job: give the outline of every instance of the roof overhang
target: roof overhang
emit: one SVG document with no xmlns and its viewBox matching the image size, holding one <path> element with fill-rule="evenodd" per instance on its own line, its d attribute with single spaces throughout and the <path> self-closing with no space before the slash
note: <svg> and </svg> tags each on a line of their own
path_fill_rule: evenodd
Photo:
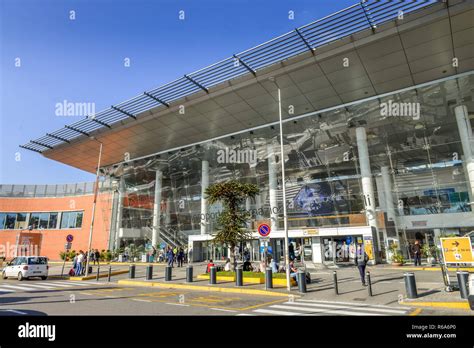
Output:
<svg viewBox="0 0 474 348">
<path fill-rule="evenodd" d="M 373 28 L 362 30 L 313 49 L 309 46 L 295 56 L 255 70 L 241 65 L 247 72 L 235 78 L 221 82 L 210 87 L 205 87 L 190 74 L 184 78 L 195 87 L 190 94 L 167 103 L 150 92 L 148 109 L 137 113 L 130 113 L 118 106 L 110 110 L 125 115 L 120 121 L 108 126 L 99 125 L 67 142 L 58 140 L 55 145 L 40 151 L 44 156 L 89 172 L 95 172 L 99 144 L 90 135 L 104 144 L 102 162 L 104 166 L 177 148 L 278 121 L 277 87 L 281 88 L 282 102 L 285 119 L 412 86 L 468 71 L 474 70 L 474 11 L 472 2 L 459 0 L 447 3 L 437 3 L 410 14 L 405 14 L 403 20 L 395 19 Z M 453 58 L 457 58 L 458 66 L 453 66 Z"/>
</svg>

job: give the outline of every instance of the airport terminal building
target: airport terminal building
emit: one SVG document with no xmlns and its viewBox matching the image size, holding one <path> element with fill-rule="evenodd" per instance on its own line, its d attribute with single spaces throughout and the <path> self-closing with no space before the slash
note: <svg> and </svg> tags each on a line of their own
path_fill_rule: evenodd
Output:
<svg viewBox="0 0 474 348">
<path fill-rule="evenodd" d="M 334 252 L 361 242 L 376 261 L 387 260 L 387 247 L 396 242 L 406 256 L 410 256 L 410 246 L 415 240 L 434 245 L 438 236 L 450 234 L 464 235 L 474 229 L 474 155 L 472 124 L 474 113 L 474 2 L 470 0 L 448 1 L 384 2 L 368 1 L 359 3 L 150 91 L 25 144 L 23 148 L 79 169 L 95 173 L 100 143 L 104 145 L 100 173 L 108 188 L 107 205 L 110 209 L 107 228 L 95 228 L 94 235 L 105 235 L 104 245 L 112 249 L 131 244 L 186 245 L 192 250 L 192 260 L 219 259 L 229 254 L 226 246 L 213 244 L 212 237 L 221 206 L 208 204 L 203 192 L 211 184 L 233 179 L 258 185 L 261 193 L 242 207 L 253 214 L 248 226 L 255 234 L 255 240 L 243 241 L 240 251 L 246 249 L 254 260 L 260 259 L 260 246 L 255 227 L 263 221 L 271 225 L 270 245 L 275 258 L 283 258 L 283 205 L 286 204 L 290 242 L 302 247 L 306 261 L 329 264 L 349 261 Z M 280 101 L 282 113 L 283 154 L 281 150 L 279 113 Z M 282 160 L 287 181 L 282 183 Z M 287 201 L 283 203 L 283 186 Z"/>
</svg>

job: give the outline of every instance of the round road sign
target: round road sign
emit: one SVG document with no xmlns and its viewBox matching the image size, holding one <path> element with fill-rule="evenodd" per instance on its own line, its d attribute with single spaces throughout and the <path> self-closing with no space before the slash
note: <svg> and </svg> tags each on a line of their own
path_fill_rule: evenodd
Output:
<svg viewBox="0 0 474 348">
<path fill-rule="evenodd" d="M 258 226 L 258 233 L 263 237 L 268 237 L 271 231 L 270 225 L 263 223 Z"/>
<path fill-rule="evenodd" d="M 67 234 L 66 241 L 70 243 L 71 242 L 72 242 L 74 238 L 73 235 L 69 234 L 68 236 Z"/>
</svg>

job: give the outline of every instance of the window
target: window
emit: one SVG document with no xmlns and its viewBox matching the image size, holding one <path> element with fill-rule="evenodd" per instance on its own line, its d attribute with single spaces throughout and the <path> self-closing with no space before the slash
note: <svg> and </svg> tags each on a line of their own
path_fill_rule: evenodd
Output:
<svg viewBox="0 0 474 348">
<path fill-rule="evenodd" d="M 26 229 L 27 227 L 27 220 L 26 222 L 27 214 L 25 213 L 18 213 L 17 216 L 16 220 L 16 224 L 15 228 L 18 229 Z"/>
<path fill-rule="evenodd" d="M 82 226 L 83 212 L 63 212 L 61 220 L 61 229 L 70 228 L 81 228 Z"/>
<path fill-rule="evenodd" d="M 7 213 L 0 213 L 0 229 L 4 229 L 6 214 Z"/>
<path fill-rule="evenodd" d="M 29 225 L 34 229 L 38 228 L 39 224 L 39 220 L 40 214 L 38 213 L 32 213 L 30 217 L 30 220 Z"/>
<path fill-rule="evenodd" d="M 49 215 L 51 215 L 48 213 L 43 213 L 39 214 L 39 224 L 38 228 L 40 229 L 44 229 L 48 228 Z"/>
<path fill-rule="evenodd" d="M 28 258 L 28 264 L 31 265 L 46 265 L 47 263 L 47 259 L 44 257 L 32 257 Z"/>
<path fill-rule="evenodd" d="M 16 218 L 16 214 L 14 213 L 8 213 L 6 214 L 5 225 L 5 229 L 14 229 L 15 227 Z"/>
<path fill-rule="evenodd" d="M 50 213 L 49 215 L 49 219 L 48 228 L 51 229 L 55 229 L 57 225 L 58 215 L 58 213 Z"/>
</svg>

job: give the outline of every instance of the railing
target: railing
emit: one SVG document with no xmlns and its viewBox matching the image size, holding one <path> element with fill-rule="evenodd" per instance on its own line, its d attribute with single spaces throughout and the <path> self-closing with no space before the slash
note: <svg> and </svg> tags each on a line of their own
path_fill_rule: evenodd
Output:
<svg viewBox="0 0 474 348">
<path fill-rule="evenodd" d="M 89 136 L 96 130 L 111 126 L 127 119 L 136 120 L 139 114 L 157 107 L 169 108 L 171 103 L 200 91 L 208 92 L 210 88 L 229 80 L 248 74 L 257 75 L 257 71 L 274 64 L 306 52 L 313 52 L 317 48 L 366 29 L 376 30 L 377 26 L 398 17 L 400 13 L 406 14 L 433 4 L 437 0 L 393 1 L 364 0 L 349 7 L 275 38 L 271 40 L 204 68 L 184 76 L 174 81 L 111 107 L 94 115 L 90 115 L 85 118 L 54 132 L 48 134 L 19 147 L 40 153 L 84 135 Z"/>
<path fill-rule="evenodd" d="M 0 185 L 0 197 L 57 197 L 74 196 L 92 194 L 94 191 L 94 182 L 84 182 L 80 183 L 69 184 L 33 185 Z M 102 181 L 98 183 L 100 192 L 110 191 L 112 189 L 112 185 L 110 181 Z"/>
</svg>

